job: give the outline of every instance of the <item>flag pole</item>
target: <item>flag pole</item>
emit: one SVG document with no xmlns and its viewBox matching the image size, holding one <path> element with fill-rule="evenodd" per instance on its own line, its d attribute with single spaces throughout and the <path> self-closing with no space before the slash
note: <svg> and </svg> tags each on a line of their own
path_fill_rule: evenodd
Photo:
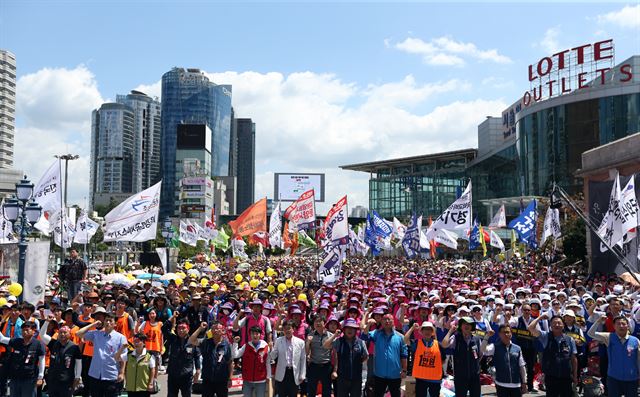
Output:
<svg viewBox="0 0 640 397">
<path fill-rule="evenodd" d="M 89 260 L 88 261 L 87 246 L 87 242 L 85 242 L 83 247 L 84 251 L 85 262 L 88 264 Z M 86 196 L 84 197 L 85 205 L 85 213 L 88 218 L 88 205 Z M 76 226 L 76 234 L 77 232 L 77 224 Z M 88 242 L 88 239 L 87 240 Z"/>
<path fill-rule="evenodd" d="M 66 253 L 64 247 L 64 216 L 65 212 L 64 207 L 65 205 L 63 195 L 63 190 L 62 181 L 63 179 L 61 169 L 61 158 L 58 158 L 59 165 L 60 185 L 61 211 L 60 222 L 61 232 L 60 230 L 61 236 L 61 261 L 60 266 L 64 266 L 65 256 Z M 55 229 L 54 231 L 54 245 L 55 243 Z M 66 185 L 67 181 L 65 179 L 64 184 Z"/>
<path fill-rule="evenodd" d="M 316 245 L 315 249 L 316 253 L 316 261 L 317 265 L 316 276 L 316 280 L 319 281 L 319 276 L 318 271 L 320 267 L 319 252 L 319 247 L 318 249 L 319 241 L 317 231 L 316 223 L 317 221 L 316 202 L 315 197 L 315 190 L 314 192 L 313 202 L 314 208 L 314 217 L 315 217 L 313 225 L 314 227 L 314 237 L 316 241 Z"/>
</svg>

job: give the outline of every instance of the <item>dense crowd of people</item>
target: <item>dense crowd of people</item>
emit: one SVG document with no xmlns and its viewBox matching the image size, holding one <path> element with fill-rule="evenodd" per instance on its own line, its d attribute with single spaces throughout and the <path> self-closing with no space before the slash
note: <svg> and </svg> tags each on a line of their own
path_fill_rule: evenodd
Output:
<svg viewBox="0 0 640 397">
<path fill-rule="evenodd" d="M 588 275 L 582 267 L 548 265 L 532 257 L 476 262 L 422 259 L 349 257 L 342 267 L 342 276 L 336 283 L 322 285 L 316 278 L 316 257 L 287 257 L 253 260 L 247 263 L 210 262 L 202 252 L 179 268 L 177 273 L 138 280 L 132 275 L 117 283 L 102 275 L 88 277 L 86 266 L 75 252 L 57 276 L 43 302 L 21 303 L 6 293 L 0 326 L 0 395 L 31 396 L 35 395 L 113 397 L 124 391 L 130 396 L 147 396 L 158 393 L 158 375 L 167 374 L 167 396 L 227 396 L 234 379 L 241 379 L 244 396 L 354 396 L 399 397 L 406 378 L 415 380 L 415 395 L 435 397 L 446 391 L 454 396 L 479 396 L 482 384 L 495 384 L 498 396 L 517 396 L 540 389 L 549 396 L 597 395 L 600 378 L 608 396 L 637 396 L 639 335 L 640 288 L 614 276 Z"/>
</svg>

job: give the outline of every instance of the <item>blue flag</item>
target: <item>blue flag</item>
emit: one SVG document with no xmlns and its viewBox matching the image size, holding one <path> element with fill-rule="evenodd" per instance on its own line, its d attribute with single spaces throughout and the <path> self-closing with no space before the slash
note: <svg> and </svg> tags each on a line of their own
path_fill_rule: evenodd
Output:
<svg viewBox="0 0 640 397">
<path fill-rule="evenodd" d="M 367 222 L 365 230 L 365 243 L 371 247 L 372 253 L 375 256 L 379 255 L 380 251 L 384 248 L 384 240 L 388 238 L 392 233 L 392 229 L 390 225 L 386 223 L 384 219 L 378 215 L 376 211 L 371 211 L 367 216 Z"/>
<path fill-rule="evenodd" d="M 480 230 L 479 225 L 476 218 L 476 220 L 474 220 L 473 226 L 470 232 L 469 241 L 469 250 L 473 250 L 480 246 L 481 242 L 480 241 Z"/>
<path fill-rule="evenodd" d="M 537 213 L 537 203 L 534 198 L 520 215 L 509 223 L 508 228 L 513 229 L 518 235 L 519 240 L 527 244 L 531 248 L 537 248 L 536 234 L 537 228 L 536 229 Z"/>
<path fill-rule="evenodd" d="M 372 225 L 370 214 L 367 214 L 367 219 L 365 228 L 365 232 L 364 241 L 370 248 L 373 256 L 379 255 L 380 251 L 375 233 L 374 232 Z"/>
<path fill-rule="evenodd" d="M 421 216 L 419 219 L 414 213 L 402 241 L 402 246 L 408 259 L 413 259 L 420 251 L 420 228 L 418 224 L 419 223 L 418 218 L 421 222 Z"/>
</svg>

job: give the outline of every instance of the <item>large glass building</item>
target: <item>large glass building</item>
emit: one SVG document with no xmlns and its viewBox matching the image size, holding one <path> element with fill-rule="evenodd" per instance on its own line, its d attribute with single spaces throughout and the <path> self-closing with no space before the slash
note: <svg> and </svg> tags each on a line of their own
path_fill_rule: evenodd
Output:
<svg viewBox="0 0 640 397">
<path fill-rule="evenodd" d="M 91 150 L 90 191 L 91 207 L 108 204 L 111 197 L 118 199 L 125 195 L 133 193 L 133 176 L 135 149 L 134 111 L 128 106 L 120 103 L 105 103 L 98 109 L 93 111 L 92 116 Z"/>
<path fill-rule="evenodd" d="M 465 170 L 468 165 L 477 155 L 477 149 L 469 149 L 435 154 L 341 166 L 342 169 L 366 172 L 370 173 L 371 177 L 369 181 L 369 208 L 375 210 L 382 216 L 388 218 L 395 216 L 399 218 L 408 218 L 413 213 L 429 215 L 438 215 L 449 206 L 464 189 L 465 181 Z"/>
<path fill-rule="evenodd" d="M 172 216 L 178 214 L 179 208 L 179 203 L 176 199 L 176 148 L 177 125 L 182 124 L 205 124 L 211 131 L 212 152 L 211 171 L 212 176 L 228 176 L 231 124 L 231 86 L 214 84 L 198 69 L 174 68 L 162 76 L 162 127 L 161 168 L 163 181 L 161 195 L 161 216 Z"/>
<path fill-rule="evenodd" d="M 583 179 L 575 174 L 580 169 L 583 153 L 640 131 L 640 56 L 632 56 L 581 87 L 563 95 L 526 103 L 526 98 L 518 101 L 504 111 L 502 117 L 490 117 L 478 126 L 479 148 L 456 152 L 441 153 L 402 159 L 352 165 L 340 168 L 368 172 L 372 175 L 369 184 L 369 207 L 386 217 L 405 216 L 414 209 L 427 215 L 436 216 L 455 199 L 456 188 L 464 185 L 465 177 L 473 181 L 474 212 L 482 222 L 486 223 L 501 204 L 506 204 L 508 217 L 516 216 L 520 208 L 530 197 L 547 196 L 554 180 L 571 194 L 583 191 Z M 454 161 L 455 167 L 443 166 Z M 460 157 L 451 159 L 452 153 Z M 434 160 L 425 164 L 426 159 Z"/>
</svg>

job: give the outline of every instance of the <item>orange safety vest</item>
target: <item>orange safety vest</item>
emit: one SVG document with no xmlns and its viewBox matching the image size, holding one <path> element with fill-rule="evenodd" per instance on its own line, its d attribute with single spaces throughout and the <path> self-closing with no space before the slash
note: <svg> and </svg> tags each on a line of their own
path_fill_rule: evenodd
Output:
<svg viewBox="0 0 640 397">
<path fill-rule="evenodd" d="M 77 336 L 77 332 L 80 328 L 77 326 L 73 326 L 70 330 L 70 340 L 77 345 L 80 346 L 81 342 L 81 341 Z"/>
<path fill-rule="evenodd" d="M 124 335 L 127 340 L 131 343 L 132 343 L 133 334 L 132 330 L 129 329 L 129 324 L 128 320 L 130 315 L 126 312 L 124 312 L 123 316 L 117 318 L 115 326 L 115 330 L 120 333 Z"/>
<path fill-rule="evenodd" d="M 93 354 L 94 346 L 92 341 L 87 341 L 83 339 L 83 341 L 82 339 L 83 345 L 82 352 L 83 356 L 92 357 L 93 357 Z M 80 316 L 80 321 L 87 323 L 91 323 L 95 322 L 95 321 L 90 315 L 88 319 L 87 317 Z"/>
<path fill-rule="evenodd" d="M 16 327 L 14 322 L 10 335 L 7 335 L 6 333 L 9 320 L 9 318 L 7 318 L 4 322 L 4 323 L 1 330 L 2 334 L 10 338 L 11 340 L 14 336 Z M 0 356 L 1 356 L 6 352 L 6 348 L 4 345 L 0 345 Z"/>
<path fill-rule="evenodd" d="M 415 379 L 441 381 L 443 374 L 441 354 L 438 341 L 435 339 L 431 347 L 426 346 L 422 339 L 420 339 L 417 344 L 417 348 L 415 353 L 413 369 L 413 375 Z"/>
<path fill-rule="evenodd" d="M 48 368 L 49 368 L 50 360 L 50 350 L 46 344 L 45 347 L 45 367 Z M 55 341 L 58 337 L 58 332 L 56 331 L 52 337 L 51 335 L 51 339 Z M 39 334 L 37 338 L 37 339 L 41 341 L 44 345 L 44 343 L 41 338 Z"/>
<path fill-rule="evenodd" d="M 144 327 L 143 332 L 147 337 L 146 346 L 145 346 L 148 351 L 158 352 L 162 351 L 163 344 L 162 327 L 162 322 L 157 321 L 155 325 L 151 325 L 150 321 L 146 321 Z"/>
</svg>

